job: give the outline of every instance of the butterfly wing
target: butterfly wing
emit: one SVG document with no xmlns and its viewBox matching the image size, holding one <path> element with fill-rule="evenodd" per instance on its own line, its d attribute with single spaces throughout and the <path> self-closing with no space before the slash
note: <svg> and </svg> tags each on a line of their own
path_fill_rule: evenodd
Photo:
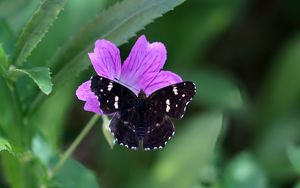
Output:
<svg viewBox="0 0 300 188">
<path fill-rule="evenodd" d="M 137 101 L 137 98 L 135 94 L 130 90 L 124 86 L 112 80 L 99 76 L 95 76 L 91 77 L 91 91 L 97 96 L 98 100 L 100 103 L 100 108 L 103 112 L 105 114 L 110 114 L 119 111 L 127 109 L 132 108 Z"/>
<path fill-rule="evenodd" d="M 153 114 L 150 116 L 148 116 L 148 123 L 147 134 L 145 134 L 145 136 L 143 140 L 143 146 L 144 150 L 148 150 L 162 148 L 166 145 L 167 141 L 175 134 L 175 128 L 171 120 L 166 116 L 161 116 L 161 114 L 156 113 L 158 114 Z"/>
<path fill-rule="evenodd" d="M 196 88 L 194 83 L 192 82 L 182 82 L 180 83 L 174 84 L 163 88 L 156 91 L 152 94 L 149 97 L 147 101 L 149 105 L 149 111 L 152 113 L 161 113 L 165 114 L 170 117 L 178 119 L 182 118 L 185 112 L 186 108 L 188 104 L 192 99 L 196 92 Z"/>
<path fill-rule="evenodd" d="M 135 107 L 130 109 L 124 110 L 116 113 L 110 122 L 109 127 L 112 134 L 115 138 L 118 144 L 119 144 L 128 148 L 133 149 L 137 149 L 139 146 L 138 138 L 136 135 L 136 124 L 137 120 L 136 111 Z"/>
</svg>

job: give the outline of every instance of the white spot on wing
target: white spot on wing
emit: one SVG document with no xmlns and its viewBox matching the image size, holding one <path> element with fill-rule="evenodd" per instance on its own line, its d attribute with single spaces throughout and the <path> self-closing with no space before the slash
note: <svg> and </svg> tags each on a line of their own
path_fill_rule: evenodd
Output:
<svg viewBox="0 0 300 188">
<path fill-rule="evenodd" d="M 170 100 L 168 98 L 166 101 L 166 112 L 169 112 L 170 110 Z"/>
<path fill-rule="evenodd" d="M 118 103 L 119 97 L 117 96 L 115 96 L 115 101 L 114 106 L 117 110 L 118 108 Z"/>
<path fill-rule="evenodd" d="M 112 82 L 110 82 L 107 89 L 108 91 L 112 91 L 110 90 L 114 87 L 113 86 Z"/>
<path fill-rule="evenodd" d="M 182 94 L 182 97 L 185 97 L 185 94 Z"/>
<path fill-rule="evenodd" d="M 178 91 L 176 86 L 174 86 L 173 89 L 174 94 L 177 95 L 178 95 Z"/>
<path fill-rule="evenodd" d="M 170 100 L 168 98 L 166 101 L 167 106 L 168 105 L 170 105 Z"/>
<path fill-rule="evenodd" d="M 168 104 L 166 107 L 166 112 L 169 112 L 170 110 L 170 106 Z"/>
<path fill-rule="evenodd" d="M 118 102 L 115 102 L 114 105 L 115 108 L 118 109 Z"/>
</svg>

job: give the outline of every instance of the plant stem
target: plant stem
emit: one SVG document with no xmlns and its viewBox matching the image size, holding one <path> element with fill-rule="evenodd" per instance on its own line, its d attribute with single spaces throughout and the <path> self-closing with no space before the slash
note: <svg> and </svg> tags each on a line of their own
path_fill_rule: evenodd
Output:
<svg viewBox="0 0 300 188">
<path fill-rule="evenodd" d="M 23 135 L 25 134 L 24 119 L 23 113 L 22 106 L 19 95 L 18 95 L 15 83 L 12 81 L 6 80 L 6 84 L 10 92 L 12 100 L 14 110 L 16 113 L 15 120 L 16 118 L 17 123 L 19 126 L 19 130 L 15 131 L 15 133 L 24 133 L 22 134 L 18 134 L 17 138 L 19 141 L 18 143 L 22 145 L 25 145 L 26 141 L 25 142 L 25 138 Z"/>
<path fill-rule="evenodd" d="M 62 156 L 58 163 L 55 165 L 52 171 L 49 176 L 51 177 L 63 166 L 65 162 L 72 154 L 76 148 L 81 142 L 83 139 L 89 132 L 95 124 L 99 118 L 100 116 L 97 114 L 95 114 L 89 121 L 81 132 L 73 142 L 71 145 L 65 152 Z"/>
</svg>

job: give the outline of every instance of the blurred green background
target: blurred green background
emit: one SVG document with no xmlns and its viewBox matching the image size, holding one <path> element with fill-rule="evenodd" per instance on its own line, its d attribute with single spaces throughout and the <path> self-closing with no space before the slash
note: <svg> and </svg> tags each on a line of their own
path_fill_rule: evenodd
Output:
<svg viewBox="0 0 300 188">
<path fill-rule="evenodd" d="M 50 67 L 53 84 L 53 92 L 49 95 L 44 95 L 27 75 L 0 76 L 0 156 L 1 160 L 0 187 L 117 187 L 132 188 L 136 187 L 231 188 L 300 187 L 300 17 L 300 1 L 292 0 L 227 0 L 188 0 L 183 3 L 179 0 L 169 7 L 155 0 L 145 1 L 126 0 L 116 5 L 116 0 L 69 0 L 56 20 L 25 62 L 16 66 L 25 70 L 35 67 Z M 95 39 L 104 37 L 120 45 L 122 60 L 126 58 L 137 37 L 144 33 L 150 42 L 159 41 L 165 43 L 168 53 L 168 58 L 165 68 L 181 75 L 184 80 L 194 81 L 197 86 L 197 93 L 182 120 L 175 121 L 176 133 L 164 149 L 150 152 L 134 151 L 118 146 L 111 149 L 103 134 L 101 120 L 97 123 L 78 146 L 72 156 L 52 178 L 51 171 L 53 166 L 82 130 L 93 114 L 83 110 L 83 102 L 76 99 L 75 90 L 80 84 L 95 74 L 86 53 L 92 50 Z M 0 64 L 5 62 L 5 52 L 12 67 L 19 34 L 28 21 L 41 4 L 40 0 L 0 0 L 0 39 L 3 49 L 0 53 Z M 126 17 L 129 12 L 126 8 L 131 7 L 141 11 L 136 20 L 130 20 L 110 34 L 105 35 L 106 28 L 113 28 L 118 19 L 113 20 L 114 16 Z M 14 105 L 14 97 L 18 97 L 20 102 Z M 143 10 L 144 6 L 152 3 L 151 8 Z M 10 90 L 10 77 L 13 83 L 14 90 Z M 111 6 L 114 11 L 103 11 Z M 43 17 L 42 23 L 47 23 L 47 17 Z M 168 13 L 176 4 L 181 4 Z M 165 12 L 164 16 L 152 20 Z"/>
</svg>

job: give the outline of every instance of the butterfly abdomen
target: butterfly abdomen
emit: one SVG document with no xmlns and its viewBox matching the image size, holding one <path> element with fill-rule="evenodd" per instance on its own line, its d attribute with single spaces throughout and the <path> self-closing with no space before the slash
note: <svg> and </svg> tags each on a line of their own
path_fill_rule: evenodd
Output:
<svg viewBox="0 0 300 188">
<path fill-rule="evenodd" d="M 141 139 L 143 139 L 145 135 L 146 131 L 145 127 L 141 122 L 139 125 L 138 124 L 136 129 L 138 130 L 136 130 L 138 138 Z"/>
<path fill-rule="evenodd" d="M 145 120 L 145 113 L 147 108 L 146 97 L 142 95 L 144 94 L 142 93 L 140 93 L 139 96 L 137 106 L 138 113 L 136 114 L 140 117 L 138 117 L 138 121 L 136 127 L 136 132 L 139 139 L 140 140 L 142 140 L 144 137 L 146 133 Z"/>
</svg>

